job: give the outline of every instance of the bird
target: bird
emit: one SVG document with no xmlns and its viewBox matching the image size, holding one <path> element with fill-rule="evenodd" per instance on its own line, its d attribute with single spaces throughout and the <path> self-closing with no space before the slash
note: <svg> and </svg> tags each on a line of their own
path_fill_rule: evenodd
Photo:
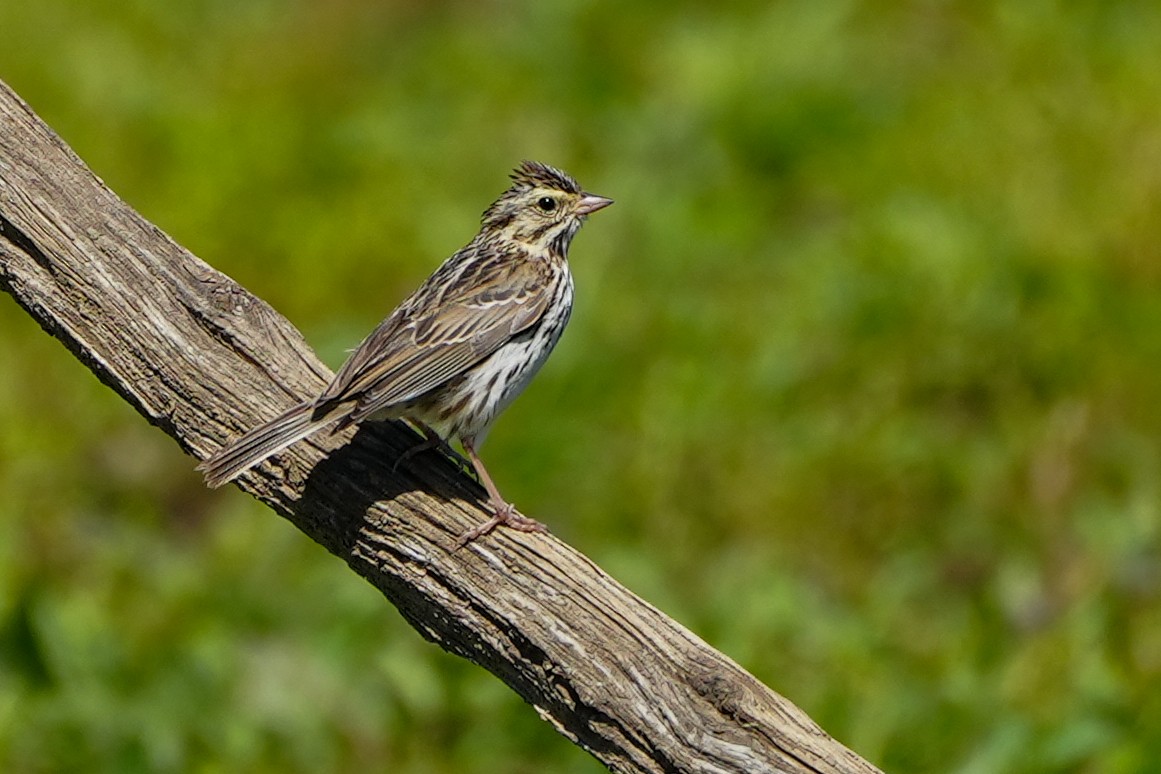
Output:
<svg viewBox="0 0 1161 774">
<path fill-rule="evenodd" d="M 612 199 L 585 192 L 572 176 L 556 168 L 536 161 L 523 161 L 510 175 L 511 184 L 483 213 L 479 230 L 468 244 L 450 256 L 359 344 L 322 392 L 234 439 L 197 466 L 210 487 L 220 487 L 271 456 L 330 426 L 332 434 L 365 421 L 406 420 L 421 432 L 425 440 L 403 454 L 395 464 L 420 451 L 458 440 L 486 491 L 493 517 L 461 536 L 461 546 L 503 525 L 524 532 L 546 532 L 543 524 L 521 514 L 500 493 L 477 452 L 497 416 L 526 388 L 556 345 L 570 317 L 575 291 L 567 257 L 570 245 L 588 216 L 614 203 Z"/>
</svg>

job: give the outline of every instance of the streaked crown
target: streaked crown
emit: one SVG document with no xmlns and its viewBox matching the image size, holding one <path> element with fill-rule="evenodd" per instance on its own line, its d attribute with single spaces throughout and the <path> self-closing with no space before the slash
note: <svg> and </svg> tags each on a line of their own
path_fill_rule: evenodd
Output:
<svg viewBox="0 0 1161 774">
<path fill-rule="evenodd" d="M 526 160 L 510 174 L 513 184 L 510 191 L 524 190 L 542 188 L 576 194 L 582 193 L 582 189 L 575 179 L 561 170 L 539 162 Z"/>
<path fill-rule="evenodd" d="M 564 257 L 570 243 L 586 216 L 612 203 L 609 199 L 585 193 L 575 179 L 561 170 L 539 162 L 525 161 L 511 173 L 512 185 L 483 213 L 481 239 L 505 239 L 521 243 L 535 250 L 543 250 Z"/>
</svg>

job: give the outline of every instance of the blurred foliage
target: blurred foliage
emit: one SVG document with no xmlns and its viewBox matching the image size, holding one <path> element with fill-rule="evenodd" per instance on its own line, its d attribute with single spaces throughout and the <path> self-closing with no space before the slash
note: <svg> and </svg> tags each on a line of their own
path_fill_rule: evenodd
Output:
<svg viewBox="0 0 1161 774">
<path fill-rule="evenodd" d="M 794 701 L 846 744 L 891 772 L 1144 772 L 1161 768 L 1161 51 L 1161 7 L 1153 3 L 900 1 L 440 3 L 370 0 L 44 0 L 0 3 L 0 73 L 120 195 L 184 244 L 287 313 L 333 363 L 470 234 L 520 158 L 556 163 L 619 204 L 591 220 L 572 250 L 579 302 L 565 341 L 528 393 L 498 423 L 484 455 L 508 497 Z M 555 733 L 494 678 L 425 644 L 371 588 L 281 520 L 235 491 L 207 492 L 186 459 L 7 300 L 0 302 L 0 769 L 18 772 L 195 771 L 598 772 L 598 764 Z"/>
</svg>

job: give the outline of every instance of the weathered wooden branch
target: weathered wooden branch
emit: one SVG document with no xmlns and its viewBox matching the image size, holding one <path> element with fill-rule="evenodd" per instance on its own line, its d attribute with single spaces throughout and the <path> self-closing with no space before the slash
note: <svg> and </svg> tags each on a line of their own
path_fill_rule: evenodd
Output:
<svg viewBox="0 0 1161 774">
<path fill-rule="evenodd" d="M 457 551 L 456 536 L 486 518 L 480 487 L 437 454 L 418 457 L 394 472 L 388 463 L 418 438 L 401 426 L 382 426 L 302 443 L 243 477 L 239 486 L 280 513 L 384 593 L 425 638 L 494 672 L 560 732 L 617 772 L 875 772 L 875 768 L 829 737 L 804 713 L 674 621 L 622 587 L 588 559 L 551 536 L 500 531 Z M 116 197 L 6 85 L 0 83 L 0 283 L 47 332 L 61 341 L 102 380 L 191 454 L 201 459 L 227 438 L 320 389 L 329 375 L 295 328 L 266 304 L 182 248 Z"/>
</svg>

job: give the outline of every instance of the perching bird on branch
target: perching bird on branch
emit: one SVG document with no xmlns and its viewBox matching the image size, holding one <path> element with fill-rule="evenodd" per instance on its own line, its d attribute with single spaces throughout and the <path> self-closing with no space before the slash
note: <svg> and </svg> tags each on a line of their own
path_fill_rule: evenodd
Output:
<svg viewBox="0 0 1161 774">
<path fill-rule="evenodd" d="M 544 531 L 543 525 L 518 513 L 501 495 L 476 452 L 494 420 L 528 384 L 553 350 L 569 318 L 573 301 L 573 283 L 567 260 L 568 247 L 588 215 L 611 204 L 613 200 L 584 192 L 572 177 L 548 165 L 526 161 L 511 174 L 512 185 L 484 212 L 480 231 L 466 246 L 451 256 L 361 343 L 320 396 L 304 402 L 227 444 L 199 466 L 211 487 L 224 485 L 251 467 L 331 424 L 333 433 L 366 420 L 406 419 L 417 426 L 428 440 L 408 454 L 443 443 L 443 439 L 459 439 L 487 492 L 494 517 L 464 535 L 461 542 L 472 540 L 503 524 L 522 531 Z"/>
</svg>

